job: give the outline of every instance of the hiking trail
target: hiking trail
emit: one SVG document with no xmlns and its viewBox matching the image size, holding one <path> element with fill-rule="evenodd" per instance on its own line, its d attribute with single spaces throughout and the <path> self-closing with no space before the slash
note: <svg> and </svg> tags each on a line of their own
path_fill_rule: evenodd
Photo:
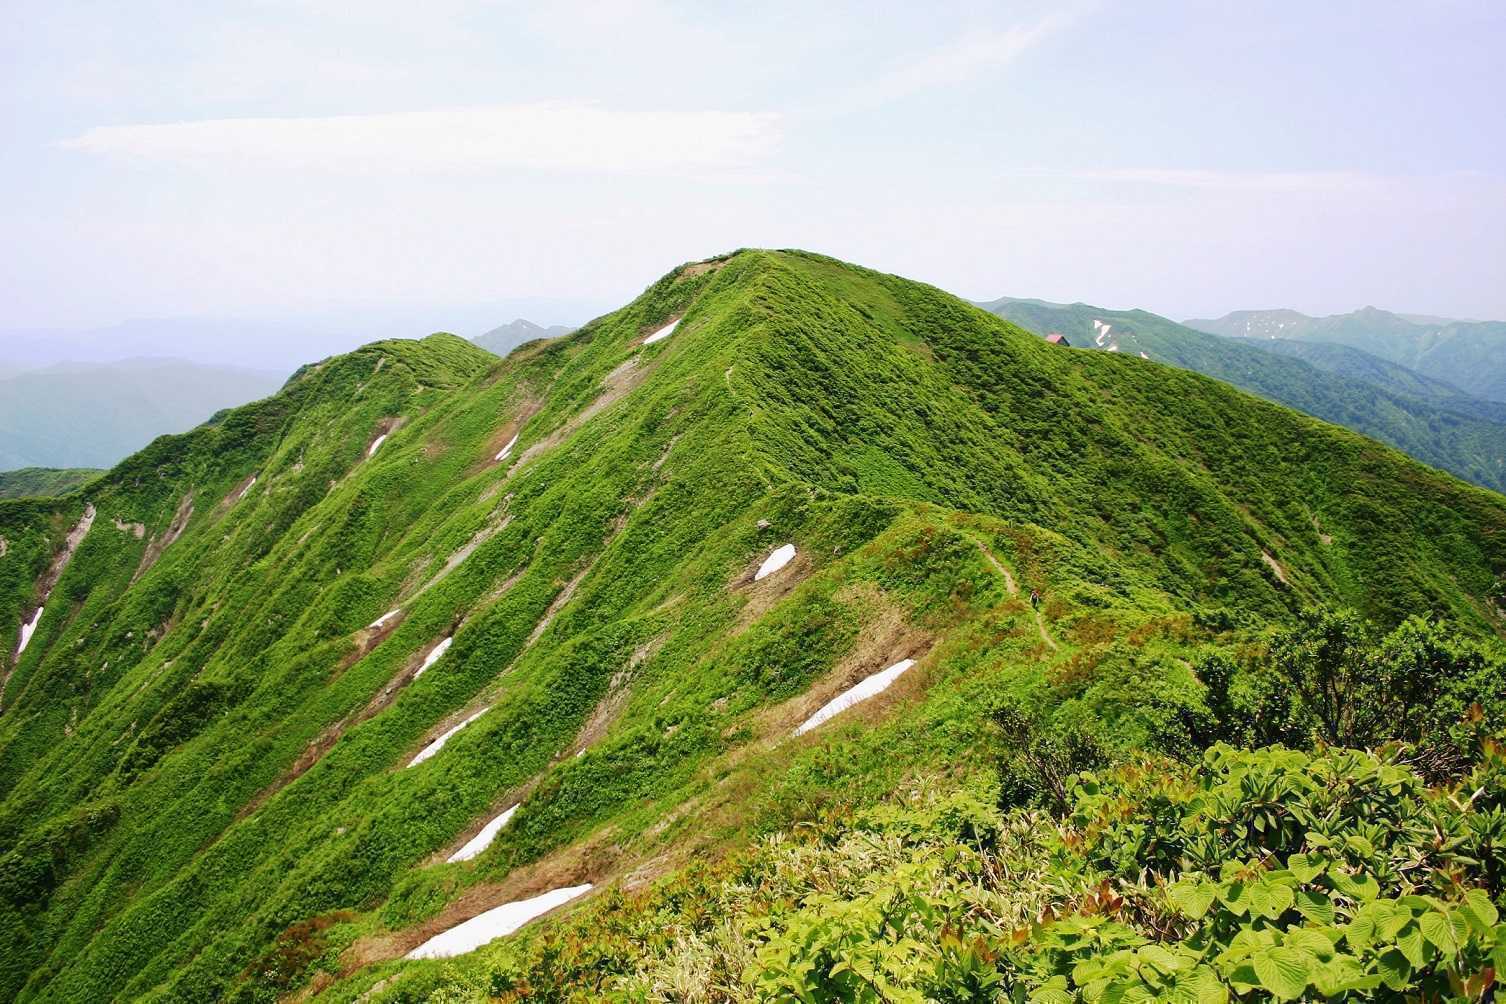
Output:
<svg viewBox="0 0 1506 1004">
<path fill-rule="evenodd" d="M 1011 572 L 991 551 L 983 542 L 975 539 L 975 543 L 983 555 L 990 564 L 1004 579 L 1007 591 L 1012 596 L 1018 596 L 1018 586 Z M 1041 639 L 1054 651 L 1058 651 L 1059 647 L 1048 632 L 1043 615 L 1038 608 L 1032 610 Z"/>
</svg>

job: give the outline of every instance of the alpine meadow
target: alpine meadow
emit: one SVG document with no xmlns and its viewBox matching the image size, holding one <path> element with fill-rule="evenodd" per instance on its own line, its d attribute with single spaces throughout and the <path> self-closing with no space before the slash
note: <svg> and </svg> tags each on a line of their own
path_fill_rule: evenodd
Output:
<svg viewBox="0 0 1506 1004">
<path fill-rule="evenodd" d="M 150 446 L 58 495 L 0 499 L 0 999 L 24 1001 L 962 1001 L 1491 1000 L 1506 956 L 1506 644 L 1506 499 L 1366 438 L 1199 374 L 1135 356 L 1061 347 L 936 288 L 803 251 L 745 250 L 675 268 L 630 303 L 566 335 L 524 343 L 502 359 L 455 335 L 378 342 L 300 368 L 277 393 Z"/>
</svg>

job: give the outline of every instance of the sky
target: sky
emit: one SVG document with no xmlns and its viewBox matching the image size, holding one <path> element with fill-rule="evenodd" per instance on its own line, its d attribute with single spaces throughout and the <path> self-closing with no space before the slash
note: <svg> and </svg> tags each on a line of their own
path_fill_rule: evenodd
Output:
<svg viewBox="0 0 1506 1004">
<path fill-rule="evenodd" d="M 677 264 L 744 246 L 807 248 L 930 282 L 971 299 L 1019 296 L 1147 309 L 1179 318 L 1282 305 L 1321 315 L 1367 306 L 1456 317 L 1506 319 L 1506 3 L 1487 2 L 1259 2 L 869 3 L 553 2 L 226 0 L 222 2 L 6 0 L 0 63 L 0 329 L 85 329 L 147 319 L 221 319 L 243 325 L 302 324 L 389 334 L 382 326 L 475 333 L 523 312 L 539 323 L 578 323 L 623 303 Z"/>
</svg>

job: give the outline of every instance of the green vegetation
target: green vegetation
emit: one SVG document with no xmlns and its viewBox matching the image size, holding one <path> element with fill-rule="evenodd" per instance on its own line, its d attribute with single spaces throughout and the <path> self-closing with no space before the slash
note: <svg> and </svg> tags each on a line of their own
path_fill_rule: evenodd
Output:
<svg viewBox="0 0 1506 1004">
<path fill-rule="evenodd" d="M 982 306 L 990 311 L 1040 334 L 1061 331 L 1075 348 L 1093 348 L 1147 358 L 1209 375 L 1261 396 L 1375 438 L 1467 480 L 1499 491 L 1506 490 L 1506 406 L 1497 401 L 1474 399 L 1450 385 L 1346 346 L 1275 339 L 1218 337 L 1143 311 L 1110 311 L 1084 304 L 1066 305 L 1006 298 Z"/>
<path fill-rule="evenodd" d="M 1260 311 L 1237 311 L 1217 319 L 1186 321 L 1188 327 L 1216 334 L 1259 339 L 1273 338 L 1348 346 L 1382 358 L 1461 389 L 1472 397 L 1506 403 L 1506 321 L 1465 321 L 1400 315 L 1368 306 L 1352 313 L 1313 318 L 1290 310 Z"/>
<path fill-rule="evenodd" d="M 40 468 L 24 468 L 13 471 L 0 471 L 0 498 L 43 497 L 67 494 L 102 474 L 101 470 L 86 468 L 62 469 Z"/>
<path fill-rule="evenodd" d="M 1077 954 L 1117 980 L 1117 952 L 1188 951 L 1199 918 L 1175 916 L 1154 876 L 1119 874 L 1134 836 L 1097 825 L 1109 792 L 1157 826 L 1217 829 L 1190 762 L 1308 776 L 1282 756 L 1332 757 L 1335 771 L 1382 773 L 1408 812 L 1443 813 L 1420 781 L 1496 770 L 1477 754 L 1502 674 L 1498 639 L 1506 623 L 1506 502 L 1362 438 L 1192 374 L 1101 353 L 1065 352 L 935 289 L 801 252 L 746 251 L 665 276 L 631 304 L 565 338 L 528 344 L 502 361 L 452 335 L 378 344 L 303 369 L 276 395 L 154 444 L 72 496 L 0 502 L 0 621 L 10 654 L 85 506 L 97 510 L 0 691 L 0 997 L 37 1000 L 477 999 L 493 996 L 858 1000 L 880 975 L 892 996 L 1076 993 Z M 1355 717 L 1336 719 L 1358 743 L 1388 729 L 1410 753 L 1243 753 L 1218 743 L 1310 742 L 1332 723 L 1321 703 L 1278 681 L 1406 679 L 1418 664 L 1441 669 L 1432 685 L 1384 695 L 1428 710 L 1406 734 Z M 485 908 L 582 881 L 598 889 L 562 916 L 451 962 L 402 962 L 413 946 Z M 1496 895 L 1483 860 L 1456 888 L 1372 865 L 1386 897 L 1429 896 L 1463 923 L 1454 955 L 1425 954 L 1406 979 L 1468 978 L 1493 949 L 1474 887 Z M 797 739 L 794 728 L 845 687 L 908 656 L 918 663 L 889 690 Z M 1208 947 L 1190 968 L 1236 986 L 1232 920 L 1208 913 Z M 1167 882 L 1224 880 L 1220 862 L 1188 852 L 1156 860 Z M 514 818 L 475 859 L 445 862 L 487 819 L 518 803 Z M 752 571 L 781 543 L 799 548 L 789 567 L 755 583 Z M 1475 828 L 1487 809 L 1479 800 L 1452 809 L 1449 826 Z M 1058 918 L 1102 916 L 1085 935 L 1041 922 L 1047 908 Z M 408 765 L 434 738 L 480 711 L 436 756 Z M 1296 929 L 1305 915 L 1285 911 L 1256 931 Z M 419 679 L 414 671 L 443 638 L 454 643 Z M 1351 946 L 1363 974 L 1387 953 Z M 1320 854 L 1306 833 L 1280 859 Z M 640 340 L 676 317 L 674 335 L 647 347 Z M 1316 893 L 1327 879 L 1309 875 L 1291 893 Z M 1339 892 L 1333 924 L 1356 922 Z M 1339 797 L 1293 785 L 1290 799 Z"/>
</svg>

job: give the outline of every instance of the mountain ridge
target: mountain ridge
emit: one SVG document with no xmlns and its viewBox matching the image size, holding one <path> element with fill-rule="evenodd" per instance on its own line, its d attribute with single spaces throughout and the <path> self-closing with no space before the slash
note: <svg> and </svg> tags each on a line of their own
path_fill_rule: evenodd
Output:
<svg viewBox="0 0 1506 1004">
<path fill-rule="evenodd" d="M 1125 352 L 1190 369 L 1378 439 L 1466 479 L 1496 490 L 1506 490 L 1506 410 L 1500 403 L 1472 398 L 1452 385 L 1348 346 L 1274 338 L 1232 338 L 1198 331 L 1143 310 L 1115 311 L 1080 303 L 1065 305 L 1006 297 L 981 306 L 1043 335 L 1060 329 L 1075 347 Z"/>
<path fill-rule="evenodd" d="M 0 870 L 0 992 L 30 1000 L 397 996 L 435 985 L 443 963 L 400 961 L 431 937 L 490 908 L 559 887 L 627 887 L 903 785 L 945 752 L 962 767 L 985 755 L 991 686 L 1064 717 L 1100 713 L 1126 744 L 1152 741 L 1200 689 L 1185 659 L 1218 634 L 1290 619 L 1306 600 L 1350 602 L 1388 625 L 1429 609 L 1493 638 L 1505 630 L 1506 502 L 1377 444 L 1199 375 L 1102 353 L 1065 352 L 938 289 L 805 252 L 746 250 L 674 269 L 631 303 L 564 338 L 526 345 L 500 360 L 454 335 L 376 344 L 303 368 L 280 393 L 135 454 L 85 489 L 59 499 L 0 502 L 0 617 L 12 663 L 0 700 L 0 831 L 11 848 Z M 792 733 L 845 688 L 912 657 L 916 664 L 893 687 L 796 740 Z M 58 576 L 24 652 L 13 656 L 43 576 L 88 506 L 98 512 Z M 447 860 L 511 805 L 522 807 L 475 858 Z M 788 544 L 797 552 L 781 570 L 758 577 L 766 559 Z M 1038 614 L 1021 597 L 1035 588 L 1047 598 Z"/>
<path fill-rule="evenodd" d="M 1349 313 L 1312 318 L 1294 311 L 1235 311 L 1220 318 L 1188 320 L 1186 326 L 1224 336 L 1266 338 L 1276 337 L 1315 342 L 1332 342 L 1358 348 L 1455 385 L 1472 396 L 1506 402 L 1506 322 L 1412 318 L 1370 306 Z"/>
</svg>

